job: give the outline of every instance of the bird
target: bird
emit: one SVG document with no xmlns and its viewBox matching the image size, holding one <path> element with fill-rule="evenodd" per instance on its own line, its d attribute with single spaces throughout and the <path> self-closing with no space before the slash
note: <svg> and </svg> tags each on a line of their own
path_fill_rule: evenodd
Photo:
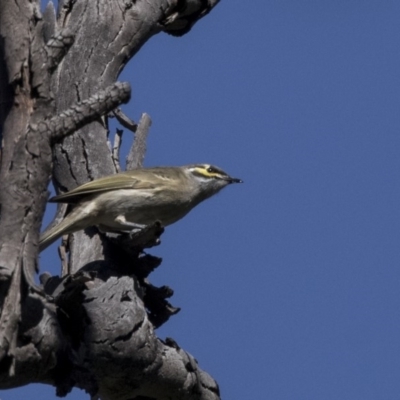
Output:
<svg viewBox="0 0 400 400">
<path fill-rule="evenodd" d="M 70 204 L 70 211 L 60 223 L 45 230 L 40 237 L 38 251 L 42 251 L 62 236 L 93 226 L 97 226 L 101 232 L 135 232 L 159 220 L 163 227 L 170 225 L 178 221 L 201 202 L 211 197 L 230 184 L 244 182 L 240 179 L 231 177 L 220 168 L 209 164 L 192 164 L 176 167 L 163 167 L 141 168 L 123 172 L 99 178 L 79 186 L 67 192 L 51 198 L 49 202 Z"/>
</svg>

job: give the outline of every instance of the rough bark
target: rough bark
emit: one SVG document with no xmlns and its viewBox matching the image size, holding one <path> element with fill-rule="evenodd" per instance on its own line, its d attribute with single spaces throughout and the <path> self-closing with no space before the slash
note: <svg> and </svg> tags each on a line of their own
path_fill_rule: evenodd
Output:
<svg viewBox="0 0 400 400">
<path fill-rule="evenodd" d="M 178 311 L 166 301 L 173 293 L 168 287 L 156 288 L 147 280 L 149 274 L 162 260 L 143 254 L 143 249 L 157 244 L 162 228 L 156 224 L 133 238 L 113 235 L 100 235 L 94 227 L 75 234 L 61 247 L 63 266 L 61 278 L 42 275 L 42 287 L 35 286 L 34 279 L 38 269 L 38 243 L 40 227 L 48 196 L 47 187 L 51 178 L 58 191 L 66 191 L 89 180 L 118 171 L 118 151 L 108 146 L 107 116 L 130 96 L 130 85 L 116 82 L 119 74 L 126 64 L 150 37 L 162 31 L 177 36 L 187 33 L 196 21 L 209 12 L 219 0 L 67 0 L 60 2 L 57 16 L 51 2 L 41 16 L 38 1 L 18 0 L 0 0 L 0 254 L 0 388 L 10 388 L 33 382 L 47 383 L 56 386 L 58 395 L 65 395 L 75 386 L 103 399 L 219 399 L 218 386 L 208 374 L 200 370 L 195 360 L 172 340 L 163 342 L 156 337 L 154 329 Z M 124 121 L 136 132 L 137 140 L 129 155 L 129 168 L 140 166 L 145 152 L 145 139 L 151 120 L 145 115 L 137 127 L 129 119 Z M 62 216 L 66 209 L 59 209 L 58 218 Z"/>
</svg>

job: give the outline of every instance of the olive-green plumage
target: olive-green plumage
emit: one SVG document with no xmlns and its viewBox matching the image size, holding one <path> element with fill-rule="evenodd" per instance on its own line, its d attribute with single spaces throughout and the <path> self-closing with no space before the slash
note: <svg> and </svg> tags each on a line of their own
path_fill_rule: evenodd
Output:
<svg viewBox="0 0 400 400">
<path fill-rule="evenodd" d="M 100 178 L 82 185 L 66 193 L 53 197 L 50 202 L 70 203 L 73 208 L 61 223 L 45 231 L 40 237 L 40 252 L 62 236 L 95 225 L 102 231 L 115 232 L 128 232 L 140 228 L 159 220 L 166 227 L 182 218 L 199 203 L 215 194 L 228 184 L 241 182 L 241 179 L 233 178 L 217 167 L 206 164 L 195 164 L 180 167 L 162 167 L 138 169 Z"/>
</svg>

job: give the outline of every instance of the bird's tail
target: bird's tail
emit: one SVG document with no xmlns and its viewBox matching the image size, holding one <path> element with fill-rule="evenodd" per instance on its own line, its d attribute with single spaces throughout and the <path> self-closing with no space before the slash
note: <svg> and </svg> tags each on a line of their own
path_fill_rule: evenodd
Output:
<svg viewBox="0 0 400 400">
<path fill-rule="evenodd" d="M 45 249 L 62 236 L 76 231 L 80 229 L 78 225 L 81 218 L 80 214 L 76 209 L 71 211 L 61 222 L 54 226 L 50 226 L 41 234 L 39 242 L 39 253 Z"/>
</svg>

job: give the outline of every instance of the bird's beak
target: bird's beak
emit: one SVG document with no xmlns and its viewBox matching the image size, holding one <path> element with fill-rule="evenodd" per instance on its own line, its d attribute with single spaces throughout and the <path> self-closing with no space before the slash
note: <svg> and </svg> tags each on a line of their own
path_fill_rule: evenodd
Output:
<svg viewBox="0 0 400 400">
<path fill-rule="evenodd" d="M 237 178 L 227 177 L 227 181 L 231 184 L 232 183 L 243 183 L 243 180 Z"/>
</svg>

